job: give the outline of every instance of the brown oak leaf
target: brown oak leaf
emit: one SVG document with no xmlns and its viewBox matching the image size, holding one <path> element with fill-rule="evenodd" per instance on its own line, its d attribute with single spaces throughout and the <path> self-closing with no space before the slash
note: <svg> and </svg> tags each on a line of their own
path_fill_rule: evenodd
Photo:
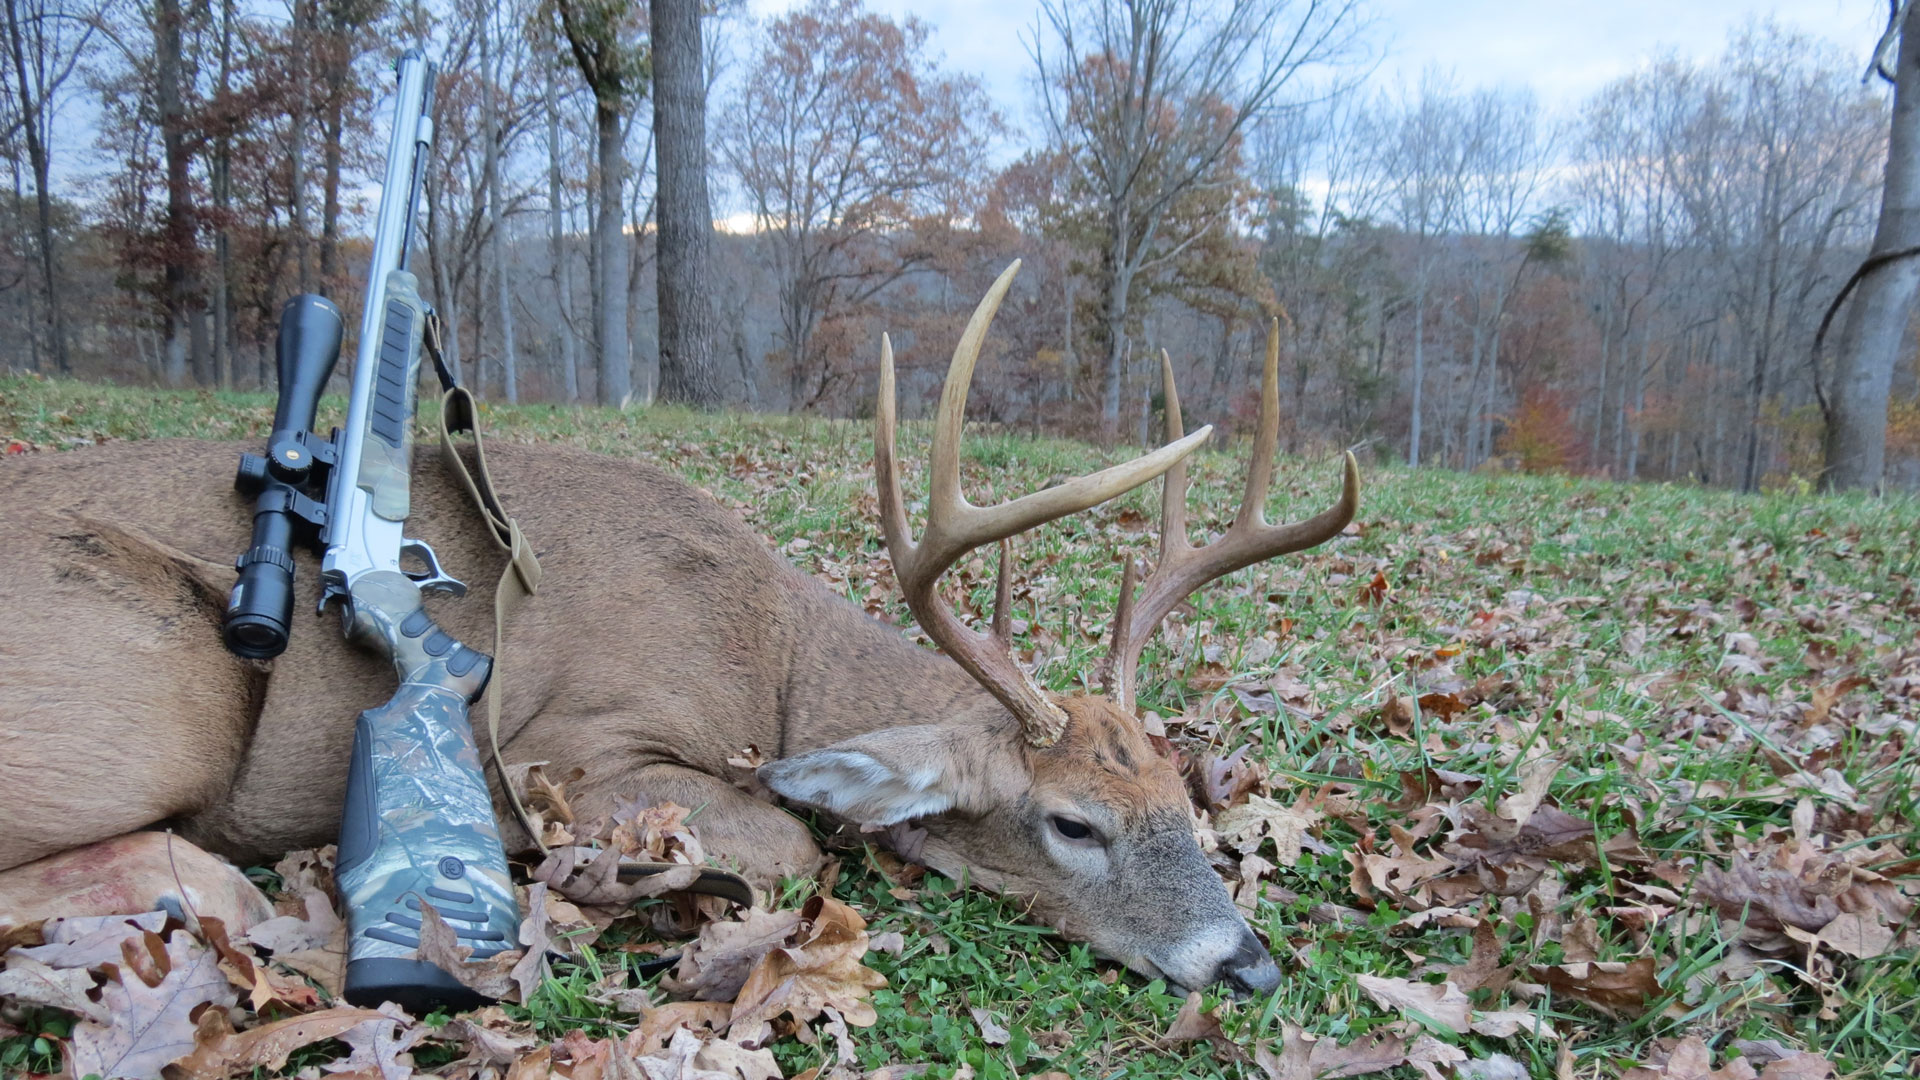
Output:
<svg viewBox="0 0 1920 1080">
<path fill-rule="evenodd" d="M 1210 1044 L 1215 1057 L 1226 1062 L 1240 1062 L 1248 1059 L 1246 1052 L 1225 1035 L 1219 1020 L 1213 1011 L 1202 1011 L 1203 995 L 1197 990 L 1189 994 L 1165 1035 L 1166 1042 L 1174 1045 L 1203 1040 Z"/>
<path fill-rule="evenodd" d="M 1330 1038 L 1311 1036 L 1293 1024 L 1283 1024 L 1280 1050 L 1276 1053 L 1270 1043 L 1263 1042 L 1255 1047 L 1254 1061 L 1269 1080 L 1323 1080 L 1372 1074 L 1398 1067 L 1408 1061 L 1407 1045 L 1403 1037 L 1390 1032 L 1378 1033 L 1343 1046 Z"/>
<path fill-rule="evenodd" d="M 1625 962 L 1584 962 L 1548 966 L 1536 965 L 1529 969 L 1533 979 L 1552 988 L 1556 995 L 1576 998 L 1610 1015 L 1638 1016 L 1645 1013 L 1662 991 L 1657 978 L 1657 961 L 1651 957 L 1641 957 Z"/>
<path fill-rule="evenodd" d="M 1471 1027 L 1471 1003 L 1466 994 L 1449 981 L 1438 984 L 1421 983 L 1399 978 L 1391 978 L 1362 974 L 1355 978 L 1360 987 L 1381 1007 L 1398 1011 L 1423 1025 L 1456 1034 L 1465 1034 Z"/>
<path fill-rule="evenodd" d="M 367 1021 L 383 1018 L 374 1010 L 338 1006 L 324 1011 L 294 1016 L 237 1033 L 229 1025 L 224 1011 L 207 1009 L 200 1018 L 193 1051 L 173 1065 L 168 1074 L 176 1080 L 220 1080 L 258 1068 L 275 1071 L 283 1067 L 293 1051 L 323 1040 L 340 1037 L 345 1031 Z"/>
<path fill-rule="evenodd" d="M 883 976 L 860 963 L 868 944 L 864 921 L 853 909 L 833 898 L 816 895 L 802 909 L 802 922 L 785 946 L 768 951 L 752 969 L 738 996 L 728 1030 L 729 1036 L 747 1046 L 762 1046 L 771 1034 L 771 1020 L 785 1013 L 802 1023 L 812 1020 L 829 1006 L 838 1009 L 849 1025 L 870 1027 L 877 1018 L 867 996 L 887 982 Z"/>
<path fill-rule="evenodd" d="M 741 921 L 716 921 L 703 926 L 696 941 L 683 950 L 681 959 L 672 972 L 661 980 L 661 987 L 672 994 L 710 1001 L 732 1001 L 759 960 L 769 951 L 784 944 L 803 919 L 800 910 L 770 912 L 755 908 L 747 911 Z"/>
<path fill-rule="evenodd" d="M 517 969 L 525 954 L 522 950 L 506 950 L 478 961 L 472 961 L 473 948 L 460 943 L 455 933 L 430 903 L 421 904 L 420 942 L 416 954 L 417 958 L 442 968 L 463 985 L 489 998 L 506 999 L 518 993 L 523 985 L 517 978 Z M 533 984 L 539 982 L 536 969 Z"/>
<path fill-rule="evenodd" d="M 106 1024 L 92 1019 L 83 1020 L 73 1028 L 71 1064 L 76 1076 L 96 1074 L 104 1079 L 158 1077 L 163 1067 L 194 1050 L 197 1032 L 193 1012 L 210 1003 L 221 1009 L 235 1002 L 235 994 L 219 967 L 219 955 L 183 930 L 176 930 L 162 945 L 156 935 L 148 932 L 147 954 L 153 957 L 158 978 L 150 982 L 126 966 L 101 989 L 101 1002 L 111 1019 Z"/>
</svg>

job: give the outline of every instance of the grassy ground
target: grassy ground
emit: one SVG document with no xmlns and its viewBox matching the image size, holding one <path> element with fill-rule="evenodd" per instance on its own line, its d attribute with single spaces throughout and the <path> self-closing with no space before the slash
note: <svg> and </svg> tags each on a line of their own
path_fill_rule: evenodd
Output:
<svg viewBox="0 0 1920 1080">
<path fill-rule="evenodd" d="M 1245 571 L 1205 591 L 1144 656 L 1142 697 L 1197 768 L 1246 744 L 1272 799 L 1326 809 L 1298 863 L 1272 869 L 1252 920 L 1273 945 L 1286 977 L 1272 998 L 1218 1006 L 1225 1033 L 1243 1047 L 1280 1038 L 1287 1024 L 1344 1044 L 1405 1023 L 1359 987 L 1360 975 L 1426 980 L 1469 958 L 1475 921 L 1495 928 L 1499 965 L 1514 975 L 1472 992 L 1478 1009 L 1533 1011 L 1562 1037 L 1435 1032 L 1474 1059 L 1505 1053 L 1534 1075 L 1609 1075 L 1691 1033 L 1725 1056 L 1737 1040 L 1769 1040 L 1827 1055 L 1841 1076 L 1898 1075 L 1920 1055 L 1920 970 L 1910 918 L 1878 956 L 1778 946 L 1719 918 L 1699 887 L 1702 872 L 1794 844 L 1912 888 L 1918 812 L 1920 506 L 1911 501 L 1740 495 L 1668 485 L 1623 485 L 1552 476 L 1474 476 L 1369 465 L 1358 527 L 1320 550 Z M 890 981 L 875 997 L 880 1022 L 858 1038 L 861 1066 L 932 1061 L 933 1074 L 1167 1077 L 1260 1074 L 1205 1042 L 1169 1043 L 1164 1036 L 1182 1001 L 1022 922 L 1014 907 L 931 876 L 910 892 L 895 888 L 872 853 L 851 850 L 833 890 L 881 931 L 903 931 L 905 950 L 868 958 Z M 867 424 L 769 417 L 541 407 L 491 408 L 485 418 L 492 439 L 566 443 L 656 461 L 731 502 L 783 552 L 860 603 L 905 621 L 876 536 Z M 1078 688 L 1100 656 L 1120 577 L 1116 551 L 1151 556 L 1158 511 L 1148 490 L 1021 540 L 1016 597 L 1022 655 L 1052 689 Z M 1543 754 L 1555 758 L 1547 802 L 1591 825 L 1593 858 L 1537 859 L 1545 872 L 1522 888 L 1485 887 L 1462 899 L 1422 887 L 1367 891 L 1353 868 L 1367 857 L 1437 857 L 1463 834 L 1463 808 L 1493 809 Z M 260 396 L 138 391 L 0 377 L 0 437 L 52 451 L 74 442 L 181 435 L 260 439 L 271 405 Z M 1111 459 L 1087 446 L 983 432 L 968 439 L 967 488 L 976 502 L 1011 496 Z M 619 1018 L 589 992 L 625 955 L 609 950 L 551 980 L 522 1013 L 546 1036 L 618 1029 Z M 1570 954 L 1570 934 L 1602 962 L 1653 957 L 1656 988 L 1606 1010 L 1545 974 Z M 1196 538 L 1230 518 L 1243 468 L 1237 448 L 1196 459 L 1192 519 Z M 1282 460 L 1268 511 L 1274 520 L 1314 513 L 1338 492 L 1333 462 Z M 787 1041 L 776 1052 L 789 1074 L 824 1063 L 829 1050 Z M 977 610 L 990 605 L 991 571 L 974 560 L 958 574 Z M 924 429 L 906 432 L 909 490 L 924 491 Z M 972 1010 L 985 1009 L 1010 1037 L 989 1045 Z"/>
</svg>

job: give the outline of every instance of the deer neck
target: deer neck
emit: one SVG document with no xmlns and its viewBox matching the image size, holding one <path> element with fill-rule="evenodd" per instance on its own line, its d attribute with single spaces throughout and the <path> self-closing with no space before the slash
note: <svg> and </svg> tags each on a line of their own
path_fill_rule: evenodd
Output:
<svg viewBox="0 0 1920 1080">
<path fill-rule="evenodd" d="M 848 602 L 822 588 L 801 604 L 782 710 L 782 756 L 802 753 L 881 728 L 973 718 L 990 729 L 1015 723 L 1004 707 L 948 657 L 906 639 L 899 630 L 874 620 Z"/>
</svg>

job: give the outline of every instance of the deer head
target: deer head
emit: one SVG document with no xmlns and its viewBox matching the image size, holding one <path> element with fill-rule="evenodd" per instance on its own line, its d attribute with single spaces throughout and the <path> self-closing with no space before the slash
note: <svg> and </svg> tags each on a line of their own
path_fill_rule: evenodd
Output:
<svg viewBox="0 0 1920 1080">
<path fill-rule="evenodd" d="M 1149 743 L 1134 714 L 1135 667 L 1144 642 L 1182 598 L 1217 577 L 1274 556 L 1318 545 L 1342 530 L 1358 508 L 1358 466 L 1348 454 L 1340 503 L 1303 523 L 1274 526 L 1262 518 L 1278 431 L 1278 330 L 1270 327 L 1259 429 L 1242 504 L 1233 524 L 1220 539 L 1196 549 L 1185 536 L 1185 457 L 1209 437 L 1210 427 L 1185 436 L 1169 364 L 1163 352 L 1168 444 L 1140 458 L 990 508 L 971 505 L 961 492 L 959 446 L 968 388 L 983 339 L 1020 263 L 1001 274 L 974 313 L 955 350 L 937 412 L 926 528 L 917 542 L 910 533 L 897 471 L 895 377 L 890 342 L 883 336 L 875 453 L 881 522 L 894 570 L 911 611 L 930 637 L 996 699 L 982 714 L 882 729 L 766 765 L 760 775 L 782 796 L 873 827 L 918 821 L 926 831 L 921 857 L 941 872 L 1022 898 L 1036 916 L 1142 974 L 1191 988 L 1222 981 L 1242 992 L 1266 992 L 1278 984 L 1278 968 L 1243 919 L 1195 840 L 1190 800 L 1179 773 Z M 1008 538 L 1046 522 L 1095 505 L 1164 475 L 1162 539 L 1157 569 L 1142 582 L 1128 564 L 1105 677 L 1109 695 L 1049 694 L 1018 665 L 1010 650 Z M 968 552 L 992 541 L 1000 544 L 999 586 L 990 630 L 968 629 L 937 594 L 938 577 Z"/>
</svg>

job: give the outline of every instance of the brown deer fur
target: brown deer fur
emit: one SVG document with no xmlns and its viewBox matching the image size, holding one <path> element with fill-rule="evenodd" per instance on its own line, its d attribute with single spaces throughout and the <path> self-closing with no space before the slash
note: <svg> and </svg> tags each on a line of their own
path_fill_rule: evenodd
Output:
<svg viewBox="0 0 1920 1080">
<path fill-rule="evenodd" d="M 586 770 L 573 805 L 589 816 L 635 796 L 705 807 L 697 823 L 706 847 L 762 885 L 815 869 L 821 856 L 801 822 L 734 785 L 747 777 L 726 761 L 753 745 L 770 761 L 761 776 L 777 793 L 869 825 L 921 820 L 929 865 L 1028 899 L 1038 916 L 1140 971 L 1195 986 L 1225 978 L 1243 988 L 1271 989 L 1279 975 L 1195 844 L 1180 779 L 1118 708 L 1099 698 L 1060 698 L 1071 722 L 1056 746 L 1034 749 L 1008 711 L 949 659 L 909 642 L 775 556 L 743 522 L 702 493 L 650 465 L 566 449 L 499 446 L 488 455 L 505 502 L 518 512 L 546 570 L 541 590 L 510 625 L 504 656 L 503 754 L 511 761 L 551 761 L 553 774 Z M 217 629 L 235 555 L 248 543 L 248 508 L 225 482 L 245 445 L 154 440 L 0 462 L 0 786 L 9 796 L 0 835 L 0 870 L 165 822 L 194 843 L 244 863 L 333 840 L 341 810 L 354 714 L 388 696 L 394 678 L 381 662 L 348 646 L 334 623 L 300 613 L 289 651 L 270 665 L 238 660 L 223 650 Z M 473 582 L 491 582 L 501 567 L 454 484 L 427 454 L 417 463 L 410 533 L 432 541 L 447 568 Z M 491 606 L 484 596 L 431 603 L 440 624 L 477 648 L 489 641 Z M 1094 831 L 1092 839 L 1070 840 L 1055 821 L 1064 817 Z M 316 560 L 303 555 L 297 573 L 305 591 L 317 582 Z"/>
</svg>

